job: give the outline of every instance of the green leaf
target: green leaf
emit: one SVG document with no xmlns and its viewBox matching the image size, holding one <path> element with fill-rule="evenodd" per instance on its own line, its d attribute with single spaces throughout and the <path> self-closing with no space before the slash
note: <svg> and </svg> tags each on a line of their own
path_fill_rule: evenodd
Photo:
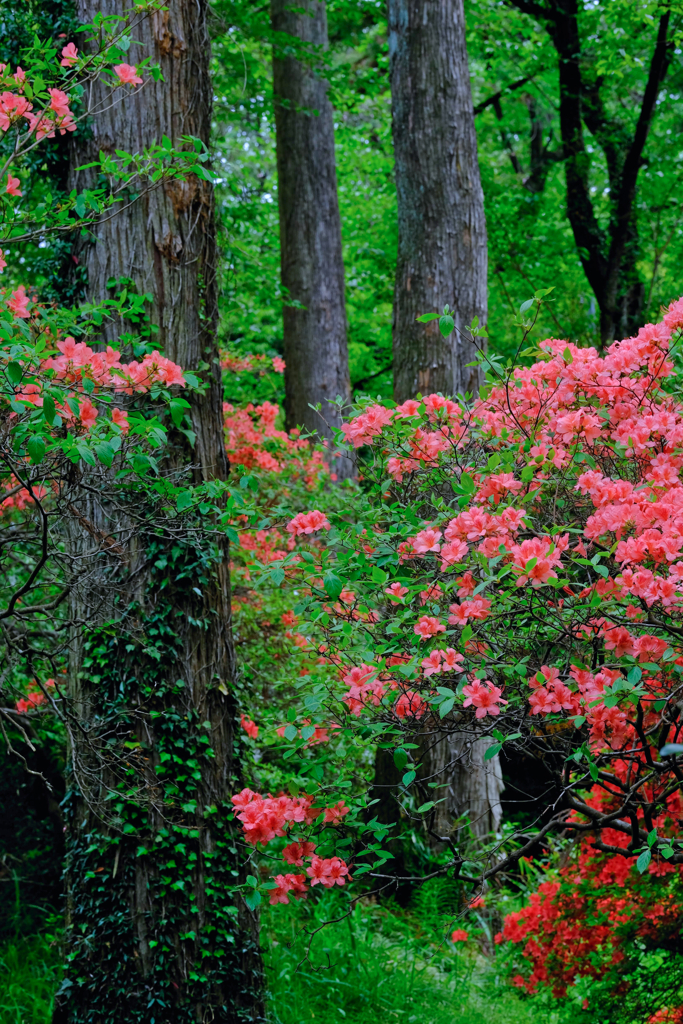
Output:
<svg viewBox="0 0 683 1024">
<path fill-rule="evenodd" d="M 568 346 L 567 346 L 563 352 L 563 358 L 567 364 L 573 363 L 573 356 Z"/>
<path fill-rule="evenodd" d="M 408 754 L 404 749 L 399 747 L 394 750 L 393 758 L 396 767 L 399 771 L 403 770 L 408 762 Z"/>
<path fill-rule="evenodd" d="M 410 770 L 404 774 L 402 778 L 402 783 L 406 788 L 413 782 L 416 776 L 416 770 Z"/>
<path fill-rule="evenodd" d="M 630 684 L 635 685 L 641 680 L 642 676 L 642 671 L 639 666 L 635 666 L 630 669 L 627 675 L 627 680 Z"/>
<path fill-rule="evenodd" d="M 435 805 L 435 801 L 428 801 L 420 806 L 417 810 L 417 813 L 423 813 L 427 811 L 432 809 Z"/>
<path fill-rule="evenodd" d="M 261 893 L 255 890 L 252 892 L 245 896 L 245 902 L 248 908 L 253 911 L 261 902 Z"/>
<path fill-rule="evenodd" d="M 284 735 L 285 739 L 291 742 L 297 738 L 298 732 L 297 728 L 294 725 L 290 724 L 285 727 Z"/>
<path fill-rule="evenodd" d="M 484 755 L 484 760 L 490 760 L 494 757 L 501 751 L 503 744 L 501 743 L 496 743 L 487 748 Z"/>
<path fill-rule="evenodd" d="M 443 337 L 448 337 L 453 331 L 455 327 L 453 317 L 449 314 L 439 317 L 439 330 Z"/>
<path fill-rule="evenodd" d="M 424 323 L 432 321 L 439 318 L 440 314 L 436 313 L 427 313 L 417 317 L 416 320 L 418 322 Z"/>
<path fill-rule="evenodd" d="M 111 444 L 106 441 L 104 441 L 95 445 L 95 452 L 98 458 L 105 466 L 109 467 L 112 465 L 115 452 Z"/>
<path fill-rule="evenodd" d="M 17 384 L 22 380 L 23 372 L 19 363 L 12 361 L 6 366 L 6 372 L 9 379 L 12 384 Z"/>
<path fill-rule="evenodd" d="M 332 572 L 328 572 L 324 578 L 323 583 L 324 588 L 330 599 L 336 601 L 340 596 L 343 589 L 343 582 Z"/>
<path fill-rule="evenodd" d="M 189 408 L 189 404 L 183 399 L 172 399 L 169 405 L 170 412 L 173 422 L 176 427 L 181 427 L 185 413 L 185 410 Z"/>
<path fill-rule="evenodd" d="M 42 407 L 43 413 L 48 424 L 52 425 L 56 414 L 56 408 L 54 400 L 49 395 L 45 395 L 43 401 L 43 405 Z"/>
<path fill-rule="evenodd" d="M 454 705 L 455 701 L 455 697 L 451 697 L 444 700 L 439 709 L 439 714 L 442 719 L 451 711 Z"/>
<path fill-rule="evenodd" d="M 46 451 L 46 446 L 44 438 L 40 435 L 34 435 L 29 438 L 27 444 L 27 449 L 32 462 L 36 464 L 42 462 Z"/>
<path fill-rule="evenodd" d="M 651 861 L 652 855 L 649 848 L 641 853 L 636 862 L 636 867 L 640 874 L 643 874 L 647 869 Z"/>
<path fill-rule="evenodd" d="M 520 309 L 520 313 L 523 314 L 529 310 L 532 306 L 534 302 L 534 298 L 527 300 L 521 304 Z"/>
<path fill-rule="evenodd" d="M 388 581 L 388 574 L 382 570 L 377 566 L 373 566 L 371 574 L 371 577 L 374 582 L 381 585 Z"/>
<path fill-rule="evenodd" d="M 315 726 L 311 725 L 303 727 L 301 734 L 304 741 L 308 741 L 315 733 Z"/>
<path fill-rule="evenodd" d="M 179 493 L 176 498 L 176 505 L 179 512 L 181 512 L 191 507 L 193 503 L 193 495 L 191 491 L 187 490 Z"/>
</svg>

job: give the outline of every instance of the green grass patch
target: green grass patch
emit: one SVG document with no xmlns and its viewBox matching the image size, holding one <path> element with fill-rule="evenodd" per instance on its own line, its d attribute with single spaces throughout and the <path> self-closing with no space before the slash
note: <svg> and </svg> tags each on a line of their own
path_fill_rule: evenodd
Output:
<svg viewBox="0 0 683 1024">
<path fill-rule="evenodd" d="M 0 949 L 0 1024 L 50 1024 L 54 999 L 61 975 L 61 953 L 58 941 L 54 935 L 46 933 L 7 942 Z"/>
<path fill-rule="evenodd" d="M 456 946 L 447 939 L 451 929 L 463 923 L 449 920 L 448 911 L 430 904 L 429 893 L 409 912 L 388 904 L 358 903 L 350 916 L 343 917 L 346 910 L 342 894 L 329 892 L 309 904 L 281 905 L 264 910 L 262 940 L 270 993 L 269 1016 L 274 1024 L 390 1024 L 534 1024 L 553 1024 L 554 1016 L 547 1007 L 519 995 L 495 974 L 495 967 L 482 956 L 475 941 Z"/>
</svg>

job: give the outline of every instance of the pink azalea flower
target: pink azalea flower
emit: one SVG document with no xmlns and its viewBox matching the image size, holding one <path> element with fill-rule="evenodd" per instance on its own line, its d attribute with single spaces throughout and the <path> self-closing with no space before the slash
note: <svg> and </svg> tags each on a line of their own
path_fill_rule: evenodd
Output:
<svg viewBox="0 0 683 1024">
<path fill-rule="evenodd" d="M 79 417 L 84 427 L 89 430 L 94 425 L 98 415 L 98 411 L 89 398 L 87 398 L 80 404 L 80 410 Z"/>
<path fill-rule="evenodd" d="M 499 714 L 500 710 L 499 704 L 507 704 L 501 697 L 502 690 L 494 685 L 488 680 L 481 681 L 476 680 L 462 688 L 466 699 L 463 703 L 463 707 L 476 706 L 475 718 L 482 718 L 488 715 L 494 716 Z"/>
<path fill-rule="evenodd" d="M 7 183 L 5 191 L 8 194 L 14 196 L 22 196 L 22 192 L 20 188 L 20 179 L 9 174 L 8 175 Z"/>
<path fill-rule="evenodd" d="M 384 593 L 388 595 L 390 599 L 393 603 L 399 603 L 409 592 L 408 588 L 404 587 L 400 583 L 396 582 L 385 589 Z"/>
<path fill-rule="evenodd" d="M 423 639 L 427 639 L 439 633 L 445 631 L 446 626 L 439 621 L 436 617 L 432 616 L 423 615 L 413 627 L 415 634 L 422 637 Z"/>
<path fill-rule="evenodd" d="M 249 737 L 253 739 L 258 739 L 259 730 L 258 726 L 250 719 L 243 714 L 242 713 L 240 720 L 240 724 Z"/>
<path fill-rule="evenodd" d="M 28 310 L 28 305 L 30 300 L 25 290 L 24 286 L 21 286 L 12 293 L 7 303 L 8 308 L 16 318 L 29 318 L 30 314 Z"/>
<path fill-rule="evenodd" d="M 124 63 L 113 67 L 114 73 L 118 76 L 120 84 L 137 85 L 142 83 L 142 78 L 137 75 L 137 67 L 135 67 Z"/>
<path fill-rule="evenodd" d="M 112 413 L 112 421 L 118 426 L 122 433 L 127 433 L 130 427 L 128 420 L 128 413 L 118 408 L 113 408 Z"/>
<path fill-rule="evenodd" d="M 307 513 L 299 513 L 288 523 L 286 529 L 295 536 L 306 534 L 310 534 L 321 529 L 331 530 L 331 525 L 325 515 L 318 510 L 313 510 Z"/>
<path fill-rule="evenodd" d="M 61 54 L 62 55 L 61 66 L 69 68 L 74 65 L 78 59 L 78 50 L 73 42 L 71 42 L 62 49 Z"/>
</svg>

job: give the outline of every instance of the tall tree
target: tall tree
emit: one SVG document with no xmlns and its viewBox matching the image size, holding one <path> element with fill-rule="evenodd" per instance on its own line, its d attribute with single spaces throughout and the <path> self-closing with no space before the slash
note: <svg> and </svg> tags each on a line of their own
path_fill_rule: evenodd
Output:
<svg viewBox="0 0 683 1024">
<path fill-rule="evenodd" d="M 486 318 L 487 278 L 487 240 L 466 46 L 463 0 L 389 0 L 390 66 L 399 234 L 393 321 L 394 397 L 399 402 L 421 393 L 438 392 L 449 394 L 477 392 L 481 373 L 473 363 L 478 350 L 467 328 L 476 316 L 482 325 Z M 440 737 L 425 733 L 423 759 L 449 776 L 449 798 L 432 827 L 431 837 L 436 846 L 454 818 L 468 813 L 475 834 L 482 836 L 501 819 L 498 784 L 499 765 L 483 764 L 483 751 L 475 757 L 471 740 L 457 733 Z M 435 319 L 425 325 L 415 321 L 420 314 L 441 312 L 449 304 L 456 329 L 444 338 Z"/>
<path fill-rule="evenodd" d="M 314 0 L 271 0 L 271 19 L 275 37 L 273 53 L 273 82 L 275 109 L 282 284 L 286 297 L 283 313 L 285 373 L 285 407 L 287 428 L 302 426 L 330 438 L 330 428 L 341 425 L 341 414 L 331 402 L 340 394 L 347 402 L 350 396 L 341 230 L 336 179 L 333 112 L 324 78 L 316 71 L 315 62 L 328 43 L 325 3 Z M 352 464 L 347 460 L 337 460 L 336 468 L 339 475 L 349 475 Z M 309 406 L 321 402 L 323 419 Z"/>
<path fill-rule="evenodd" d="M 560 123 L 566 174 L 567 213 L 585 273 L 599 306 L 601 342 L 606 343 L 634 332 L 640 326 L 646 290 L 637 267 L 641 255 L 635 204 L 637 181 L 662 85 L 669 67 L 675 44 L 670 26 L 671 14 L 666 4 L 659 18 L 652 47 L 646 84 L 640 101 L 635 125 L 630 127 L 622 104 L 611 108 L 605 97 L 610 78 L 592 66 L 581 39 L 578 0 L 507 0 L 510 4 L 533 17 L 546 27 L 557 54 L 559 75 Z M 591 188 L 591 147 L 587 147 L 584 135 L 584 124 L 603 152 L 608 172 L 610 212 L 608 226 L 602 226 Z M 651 22 L 643 17 L 642 31 L 646 31 Z"/>
<path fill-rule="evenodd" d="M 231 633 L 228 551 L 226 537 L 191 515 L 171 523 L 152 481 L 119 480 L 118 495 L 112 498 L 112 476 L 87 469 L 74 475 L 67 496 L 72 517 L 69 552 L 87 578 L 74 592 L 70 682 L 76 717 L 67 808 L 67 968 L 55 1011 L 54 1022 L 241 1021 L 262 1019 L 256 922 L 241 900 L 230 899 L 230 888 L 239 880 L 240 862 L 227 814 L 239 774 L 234 651 Z M 161 472 L 162 485 L 215 483 L 217 494 L 228 473 L 222 427 L 222 392 L 215 340 L 216 310 L 213 190 L 208 182 L 193 178 L 147 191 L 96 223 L 94 241 L 80 241 L 76 257 L 87 270 L 88 296 L 100 298 L 117 280 L 152 297 L 153 341 L 171 360 L 205 378 L 206 389 L 190 396 L 186 419 L 172 434 Z M 210 52 L 205 1 L 173 0 L 162 10 L 132 16 L 131 36 L 139 42 L 128 59 L 150 57 L 161 65 L 163 80 L 150 79 L 123 103 L 121 92 L 100 84 L 94 99 L 101 111 L 88 132 L 75 134 L 69 183 L 80 193 L 92 183 L 88 164 L 101 153 L 139 152 L 165 137 L 181 148 L 187 135 L 209 142 L 211 111 Z M 123 13 L 116 0 L 77 0 L 79 21 Z M 128 325 L 112 321 L 102 327 L 101 343 L 121 345 Z"/>
<path fill-rule="evenodd" d="M 470 365 L 477 351 L 466 329 L 475 317 L 485 322 L 487 305 L 487 251 L 483 196 L 480 180 L 465 35 L 463 0 L 389 0 L 390 67 L 399 233 L 393 321 L 394 397 L 400 402 L 420 392 L 464 393 L 477 391 L 480 373 Z M 418 315 L 441 311 L 447 303 L 451 308 L 456 330 L 446 339 L 440 332 L 437 320 L 425 325 L 415 322 Z"/>
</svg>

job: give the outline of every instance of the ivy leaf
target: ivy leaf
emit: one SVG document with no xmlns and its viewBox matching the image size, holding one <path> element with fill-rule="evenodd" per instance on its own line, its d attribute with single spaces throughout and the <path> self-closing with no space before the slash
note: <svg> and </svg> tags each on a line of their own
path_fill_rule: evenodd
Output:
<svg viewBox="0 0 683 1024">
<path fill-rule="evenodd" d="M 177 511 L 181 512 L 191 507 L 193 503 L 193 496 L 191 491 L 187 490 L 179 493 L 176 498 Z"/>
</svg>

